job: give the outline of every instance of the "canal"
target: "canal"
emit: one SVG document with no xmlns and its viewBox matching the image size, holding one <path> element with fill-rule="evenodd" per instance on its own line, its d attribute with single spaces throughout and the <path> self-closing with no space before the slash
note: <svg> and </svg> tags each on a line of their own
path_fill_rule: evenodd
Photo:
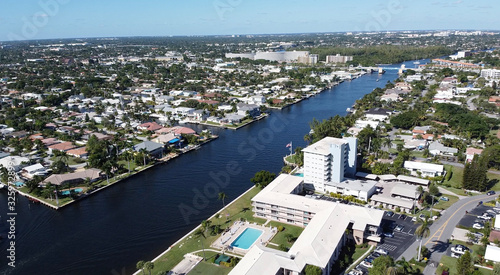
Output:
<svg viewBox="0 0 500 275">
<path fill-rule="evenodd" d="M 321 120 L 337 115 L 346 115 L 346 109 L 354 104 L 355 100 L 397 78 L 397 70 L 388 70 L 384 75 L 373 74 L 343 83 L 316 96 L 280 111 L 271 111 L 271 116 L 236 131 L 210 128 L 219 138 L 199 149 L 126 180 L 91 197 L 57 211 L 44 206 L 31 204 L 23 197 L 18 197 L 16 224 L 16 268 L 8 267 L 6 257 L 8 245 L 5 239 L 0 242 L 1 259 L 0 274 L 129 274 L 135 271 L 135 263 L 140 260 L 150 261 L 166 249 L 179 238 L 223 206 L 216 196 L 217 191 L 224 191 L 227 196 L 226 202 L 230 201 L 252 186 L 250 179 L 257 171 L 268 170 L 277 173 L 282 169 L 282 157 L 289 152 L 285 145 L 293 141 L 293 147 L 307 145 L 302 137 L 310 131 L 309 123 L 314 118 Z M 6 237 L 7 192 L 3 189 L 0 193 L 0 233 Z M 413 62 L 406 62 L 408 68 L 414 68 Z M 195 126 L 197 132 L 208 127 Z"/>
</svg>

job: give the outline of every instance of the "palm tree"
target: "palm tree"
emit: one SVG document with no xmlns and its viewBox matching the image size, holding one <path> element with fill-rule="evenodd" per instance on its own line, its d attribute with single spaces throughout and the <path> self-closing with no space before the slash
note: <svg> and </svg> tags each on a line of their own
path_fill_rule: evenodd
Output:
<svg viewBox="0 0 500 275">
<path fill-rule="evenodd" d="M 420 225 L 415 231 L 415 235 L 420 238 L 419 250 L 418 253 L 417 258 L 418 256 L 418 261 L 420 261 L 422 241 L 422 239 L 428 237 L 430 234 L 429 223 L 427 215 L 424 219 L 419 219 L 418 218 L 417 223 L 420 223 Z"/>
<path fill-rule="evenodd" d="M 227 196 L 226 195 L 224 192 L 219 192 L 218 195 L 218 200 L 222 200 L 223 206 L 224 209 L 225 205 L 224 201 Z"/>
<path fill-rule="evenodd" d="M 144 270 L 145 268 L 148 272 L 149 270 L 149 275 L 151 275 L 151 272 L 154 268 L 154 263 L 150 261 L 149 261 L 145 263 L 144 264 Z"/>
<path fill-rule="evenodd" d="M 388 150 L 392 148 L 392 142 L 390 138 L 391 137 L 386 137 L 388 138 L 383 139 L 383 145 L 387 147 L 388 149 Z"/>
<path fill-rule="evenodd" d="M 201 228 L 195 232 L 195 235 L 197 238 L 202 237 L 203 239 L 201 241 L 203 253 L 203 260 L 205 260 L 206 259 L 204 249 L 204 241 L 206 238 L 205 231 Z"/>
<path fill-rule="evenodd" d="M 144 268 L 145 262 L 141 260 L 142 261 L 137 262 L 136 267 L 138 270 L 142 270 L 143 275 L 144 273 Z"/>
</svg>

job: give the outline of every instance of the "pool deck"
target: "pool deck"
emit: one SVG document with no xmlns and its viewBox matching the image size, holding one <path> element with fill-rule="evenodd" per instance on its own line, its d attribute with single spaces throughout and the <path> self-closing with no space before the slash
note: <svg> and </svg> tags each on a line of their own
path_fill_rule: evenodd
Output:
<svg viewBox="0 0 500 275">
<path fill-rule="evenodd" d="M 274 236 L 277 232 L 276 228 L 262 226 L 255 223 L 237 221 L 229 228 L 217 239 L 211 244 L 211 247 L 225 251 L 229 251 L 241 255 L 245 255 L 255 243 L 259 242 L 265 246 Z M 234 240 L 236 240 L 243 232 L 246 228 L 251 228 L 263 231 L 262 235 L 247 249 L 243 249 L 231 246 Z"/>
</svg>

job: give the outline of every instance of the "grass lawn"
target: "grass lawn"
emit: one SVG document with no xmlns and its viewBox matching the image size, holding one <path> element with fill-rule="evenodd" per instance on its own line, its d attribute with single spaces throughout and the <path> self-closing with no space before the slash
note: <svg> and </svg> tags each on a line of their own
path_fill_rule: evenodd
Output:
<svg viewBox="0 0 500 275">
<path fill-rule="evenodd" d="M 229 273 L 232 269 L 232 268 L 222 266 L 218 266 L 214 264 L 202 261 L 194 268 L 187 274 L 190 275 L 200 274 L 207 275 L 225 275 Z M 154 274 L 156 273 L 151 273 Z"/>
<path fill-rule="evenodd" d="M 120 160 L 119 162 L 118 160 L 118 165 L 123 165 L 124 168 L 128 170 L 128 161 L 124 160 Z M 137 167 L 138 167 L 135 162 L 136 161 L 130 161 L 130 169 L 132 173 L 136 168 Z"/>
<path fill-rule="evenodd" d="M 459 195 L 465 195 L 464 191 L 461 189 L 463 174 L 463 168 L 453 166 L 452 175 L 451 179 L 448 181 L 444 180 L 443 184 L 448 184 L 452 186 L 450 187 L 446 187 L 442 186 L 442 187 Z M 487 176 L 489 180 L 496 180 L 497 182 L 491 189 L 491 190 L 500 191 L 500 175 L 491 173 L 489 172 Z M 445 165 L 445 169 L 447 170 L 449 169 L 451 165 Z"/>
<path fill-rule="evenodd" d="M 85 160 L 76 157 L 68 156 L 67 166 L 68 165 L 73 165 L 85 163 Z M 56 161 L 60 159 L 63 161 L 65 161 L 65 159 L 61 159 L 60 157 L 53 156 L 49 159 L 52 161 Z"/>
<path fill-rule="evenodd" d="M 453 275 L 457 274 L 456 268 L 458 259 L 447 256 L 442 256 L 440 264 L 437 269 L 436 274 L 441 274 L 445 267 L 449 268 L 449 275 Z M 479 271 L 484 275 L 493 275 L 492 271 L 482 268 L 478 268 Z"/>
<path fill-rule="evenodd" d="M 369 246 L 365 248 L 358 248 L 358 246 L 355 250 L 354 254 L 352 255 L 353 263 L 355 262 L 365 253 L 372 247 Z"/>
<path fill-rule="evenodd" d="M 446 209 L 459 200 L 459 198 L 458 197 L 446 194 L 443 194 L 443 197 L 445 197 L 449 198 L 449 201 L 447 201 L 439 200 L 439 202 L 435 204 L 433 208 L 442 210 Z"/>
<path fill-rule="evenodd" d="M 170 251 L 165 254 L 155 262 L 155 266 L 152 274 L 155 274 L 161 271 L 169 271 L 182 260 L 184 255 L 187 253 L 197 251 L 202 249 L 201 240 L 203 243 L 205 248 L 209 248 L 212 242 L 214 242 L 220 235 L 211 236 L 208 232 L 206 235 L 207 239 L 197 239 L 194 233 L 186 237 L 176 245 L 172 247 Z M 267 220 L 253 217 L 253 213 L 251 209 L 251 198 L 255 196 L 261 189 L 254 187 L 247 193 L 237 201 L 235 202 L 224 211 L 222 216 L 220 219 L 212 218 L 212 225 L 221 224 L 221 229 L 223 230 L 229 226 L 235 221 L 243 218 L 251 222 L 255 222 L 262 224 Z M 225 216 L 227 212 L 231 215 L 226 222 Z"/>
<path fill-rule="evenodd" d="M 38 200 L 43 201 L 54 206 L 58 206 L 56 199 L 55 200 L 55 196 L 51 201 L 50 198 L 46 199 L 40 197 L 33 194 L 30 194 L 32 196 L 37 198 Z M 60 196 L 60 194 L 58 198 L 59 206 L 61 206 L 70 202 L 74 200 L 71 197 L 67 196 Z M 24 193 L 29 194 L 28 191 L 28 188 L 24 186 L 20 188 L 17 188 Z"/>
<path fill-rule="evenodd" d="M 300 227 L 281 223 L 272 221 L 268 224 L 272 226 L 272 227 L 276 227 L 283 226 L 285 229 L 282 231 L 277 233 L 270 242 L 271 242 L 278 245 L 283 245 L 287 247 L 291 247 L 296 239 L 301 234 L 304 229 Z M 290 243 L 287 240 L 285 235 L 289 234 L 293 235 L 295 239 Z M 269 247 L 274 248 L 276 249 L 279 248 L 272 245 Z"/>
</svg>

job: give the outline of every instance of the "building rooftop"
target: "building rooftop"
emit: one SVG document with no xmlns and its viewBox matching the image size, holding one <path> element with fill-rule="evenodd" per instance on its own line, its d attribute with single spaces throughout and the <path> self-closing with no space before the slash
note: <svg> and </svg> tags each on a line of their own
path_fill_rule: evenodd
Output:
<svg viewBox="0 0 500 275">
<path fill-rule="evenodd" d="M 392 195 L 405 197 L 408 198 L 416 198 L 418 195 L 417 187 L 415 185 L 401 184 L 397 184 L 392 188 L 391 193 Z"/>
<path fill-rule="evenodd" d="M 349 143 L 345 140 L 337 138 L 330 137 L 326 137 L 321 140 L 315 143 L 310 145 L 302 150 L 304 152 L 326 155 L 330 154 L 330 144 L 333 144 L 340 145 Z"/>
<path fill-rule="evenodd" d="M 375 181 L 367 180 L 347 179 L 339 183 L 329 182 L 325 183 L 325 185 L 327 185 L 339 187 L 346 189 L 364 191 L 364 192 L 368 192 L 378 183 Z"/>
<path fill-rule="evenodd" d="M 420 162 L 409 161 L 405 161 L 404 166 L 404 168 L 409 169 L 417 169 L 426 171 L 430 171 L 443 172 L 444 167 L 445 166 L 436 164 Z"/>
</svg>

